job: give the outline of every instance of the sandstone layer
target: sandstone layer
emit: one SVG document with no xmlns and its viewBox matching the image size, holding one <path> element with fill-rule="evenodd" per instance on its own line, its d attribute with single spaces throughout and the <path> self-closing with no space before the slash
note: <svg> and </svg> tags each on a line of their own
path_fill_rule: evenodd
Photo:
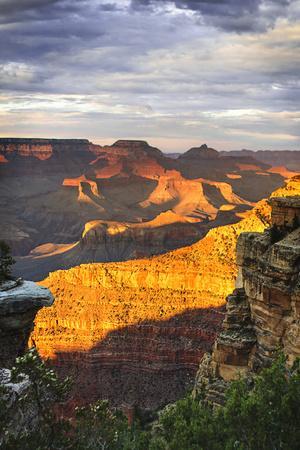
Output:
<svg viewBox="0 0 300 450">
<path fill-rule="evenodd" d="M 272 208 L 271 219 L 271 227 L 263 233 L 244 233 L 240 235 L 237 244 L 237 256 L 238 274 L 235 291 L 227 297 L 226 314 L 222 326 L 222 330 L 217 336 L 211 356 L 206 356 L 200 365 L 195 388 L 195 393 L 206 384 L 208 398 L 217 403 L 221 401 L 226 382 L 236 378 L 242 374 L 249 374 L 270 365 L 279 350 L 283 351 L 287 358 L 287 364 L 292 365 L 296 358 L 300 356 L 300 318 L 299 314 L 300 292 L 299 260 L 300 256 L 300 191 L 297 196 L 285 197 L 274 197 L 269 201 Z M 299 177 L 293 180 L 293 186 L 300 182 Z"/>
<path fill-rule="evenodd" d="M 57 302 L 46 313 L 42 311 L 38 314 L 33 338 L 43 356 L 51 358 L 63 374 L 72 374 L 80 382 L 74 394 L 78 401 L 86 401 L 97 398 L 109 398 L 113 404 L 137 402 L 142 407 L 156 407 L 181 396 L 193 378 L 202 355 L 211 345 L 223 317 L 222 310 L 226 296 L 232 291 L 237 273 L 235 258 L 235 247 L 238 235 L 244 231 L 262 231 L 269 226 L 271 209 L 266 201 L 262 201 L 252 210 L 243 214 L 239 223 L 210 230 L 204 238 L 191 246 L 176 250 L 161 256 L 119 263 L 81 265 L 66 271 L 55 271 L 42 283 L 52 291 Z M 295 192 L 287 185 L 287 193 Z"/>
<path fill-rule="evenodd" d="M 169 158 L 159 150 L 142 141 L 128 141 L 120 140 L 109 146 L 94 145 L 87 140 L 24 139 L 0 138 L 0 238 L 8 242 L 18 259 L 14 274 L 37 280 L 43 279 L 50 271 L 90 262 L 119 261 L 161 253 L 193 243 L 201 238 L 211 228 L 221 224 L 233 223 L 239 220 L 239 213 L 251 208 L 253 203 L 268 195 L 283 182 L 282 174 L 268 172 L 269 166 L 250 157 L 225 157 L 215 150 L 204 145 L 190 150 L 176 160 Z M 97 225 L 87 236 L 84 230 L 96 221 Z M 109 233 L 113 226 L 117 229 L 126 228 L 125 232 Z"/>
</svg>

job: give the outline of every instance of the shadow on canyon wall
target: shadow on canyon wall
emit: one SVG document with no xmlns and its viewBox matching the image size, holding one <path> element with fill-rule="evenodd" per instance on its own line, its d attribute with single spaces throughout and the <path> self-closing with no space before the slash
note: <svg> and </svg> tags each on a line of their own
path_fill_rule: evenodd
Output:
<svg viewBox="0 0 300 450">
<path fill-rule="evenodd" d="M 73 392 L 69 403 L 74 406 L 102 399 L 108 399 L 112 405 L 119 406 L 123 404 L 155 409 L 182 397 L 193 384 L 195 375 L 203 353 L 210 350 L 223 319 L 225 306 L 219 308 L 189 309 L 166 320 L 144 321 L 109 332 L 104 339 L 96 343 L 91 349 L 84 351 L 56 352 L 56 358 L 51 361 L 62 376 L 70 375 L 74 381 Z"/>
</svg>

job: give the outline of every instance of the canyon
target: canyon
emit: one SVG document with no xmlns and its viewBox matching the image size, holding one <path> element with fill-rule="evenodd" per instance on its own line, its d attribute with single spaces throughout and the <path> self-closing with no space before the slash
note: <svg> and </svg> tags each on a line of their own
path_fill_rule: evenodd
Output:
<svg viewBox="0 0 300 450">
<path fill-rule="evenodd" d="M 145 142 L 120 140 L 109 146 L 96 145 L 86 140 L 0 138 L 0 208 L 2 212 L 0 222 L 0 237 L 10 245 L 17 260 L 15 275 L 39 281 L 56 269 L 67 269 L 82 263 L 119 261 L 145 257 L 166 252 L 198 241 L 213 227 L 240 221 L 240 214 L 252 208 L 254 203 L 266 197 L 283 183 L 284 179 L 293 173 L 271 171 L 271 166 L 246 155 L 226 156 L 205 145 L 191 149 L 176 159 L 169 157 Z"/>
<path fill-rule="evenodd" d="M 76 402 L 85 402 L 98 398 L 108 398 L 113 405 L 127 404 L 153 409 L 161 406 L 181 396 L 192 383 L 201 358 L 213 343 L 224 316 L 225 297 L 234 289 L 238 268 L 235 260 L 236 244 L 239 235 L 244 232 L 263 232 L 271 224 L 271 205 L 263 199 L 252 210 L 241 213 L 241 220 L 234 224 L 218 227 L 208 231 L 205 237 L 192 245 L 150 258 L 123 262 L 84 264 L 70 269 L 52 272 L 41 284 L 49 289 L 55 297 L 55 304 L 49 309 L 38 313 L 32 339 L 43 357 L 49 357 L 62 375 L 71 374 L 77 382 L 72 396 Z M 271 198 L 300 195 L 300 176 L 293 178 L 283 187 L 273 193 Z"/>
<path fill-rule="evenodd" d="M 72 399 L 73 404 L 90 402 L 100 398 L 108 398 L 112 405 L 128 405 L 154 409 L 178 398 L 191 386 L 203 354 L 210 350 L 224 317 L 225 298 L 233 289 L 237 272 L 235 249 L 238 236 L 245 231 L 263 232 L 271 224 L 271 207 L 263 198 L 270 196 L 286 196 L 299 195 L 299 178 L 287 166 L 279 169 L 248 155 L 225 155 L 205 145 L 191 149 L 177 158 L 170 158 L 145 142 L 120 140 L 109 146 L 95 145 L 86 140 L 25 139 L 1 138 L 0 143 L 0 197 L 1 217 L 0 238 L 9 243 L 17 260 L 14 270 L 15 275 L 39 281 L 40 286 L 49 289 L 55 299 L 53 306 L 38 312 L 30 339 L 44 358 L 49 358 L 62 375 L 71 375 L 75 381 Z M 290 180 L 283 186 L 285 178 Z"/>
</svg>

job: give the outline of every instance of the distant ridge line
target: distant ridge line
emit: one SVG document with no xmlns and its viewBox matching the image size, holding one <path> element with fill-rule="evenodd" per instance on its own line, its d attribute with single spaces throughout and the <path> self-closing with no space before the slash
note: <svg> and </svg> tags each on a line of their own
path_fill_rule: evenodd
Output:
<svg viewBox="0 0 300 450">
<path fill-rule="evenodd" d="M 49 138 L 22 138 L 2 137 L 4 138 L 0 138 L 0 143 L 4 144 L 5 143 L 35 143 L 71 143 L 73 142 L 85 144 L 89 143 L 91 142 L 87 139 L 76 139 L 68 138 L 70 139 Z"/>
</svg>

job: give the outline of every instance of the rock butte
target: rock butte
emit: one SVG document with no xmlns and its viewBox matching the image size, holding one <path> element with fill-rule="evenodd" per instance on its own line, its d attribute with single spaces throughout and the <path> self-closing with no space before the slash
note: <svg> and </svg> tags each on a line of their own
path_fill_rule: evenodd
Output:
<svg viewBox="0 0 300 450">
<path fill-rule="evenodd" d="M 233 290 L 237 271 L 235 260 L 235 247 L 238 236 L 245 231 L 263 232 L 270 222 L 271 207 L 266 201 L 262 201 L 252 210 L 243 214 L 243 219 L 238 223 L 210 230 L 204 238 L 195 244 L 163 255 L 145 259 L 116 263 L 82 265 L 68 270 L 51 273 L 42 283 L 51 290 L 56 300 L 52 308 L 38 313 L 33 337 L 43 357 L 50 357 L 63 374 L 72 374 L 78 382 L 74 394 L 77 401 L 89 401 L 96 398 L 109 398 L 113 404 L 136 403 L 143 407 L 157 407 L 179 397 L 191 383 L 202 355 L 211 346 L 223 316 L 222 311 L 226 296 Z M 300 177 L 292 179 L 284 188 L 278 190 L 280 195 L 300 195 Z"/>
<path fill-rule="evenodd" d="M 283 176 L 277 173 L 269 173 L 270 166 L 256 160 L 251 156 L 225 156 L 205 145 L 191 149 L 177 159 L 169 158 L 159 150 L 142 141 L 130 141 L 120 140 L 109 146 L 94 145 L 87 140 L 24 139 L 0 138 L 0 207 L 3 212 L 0 219 L 0 237 L 9 243 L 18 259 L 14 273 L 35 280 L 43 279 L 51 271 L 61 268 L 68 268 L 81 263 L 119 261 L 158 254 L 196 242 L 212 227 L 239 221 L 239 215 L 282 184 Z M 84 230 L 95 220 L 99 224 L 83 237 Z M 113 235 L 109 232 L 113 227 L 120 230 L 125 227 L 124 231 Z M 46 252 L 47 249 L 59 248 L 59 252 Z M 252 170 L 252 166 L 256 167 L 259 175 Z"/>
</svg>

